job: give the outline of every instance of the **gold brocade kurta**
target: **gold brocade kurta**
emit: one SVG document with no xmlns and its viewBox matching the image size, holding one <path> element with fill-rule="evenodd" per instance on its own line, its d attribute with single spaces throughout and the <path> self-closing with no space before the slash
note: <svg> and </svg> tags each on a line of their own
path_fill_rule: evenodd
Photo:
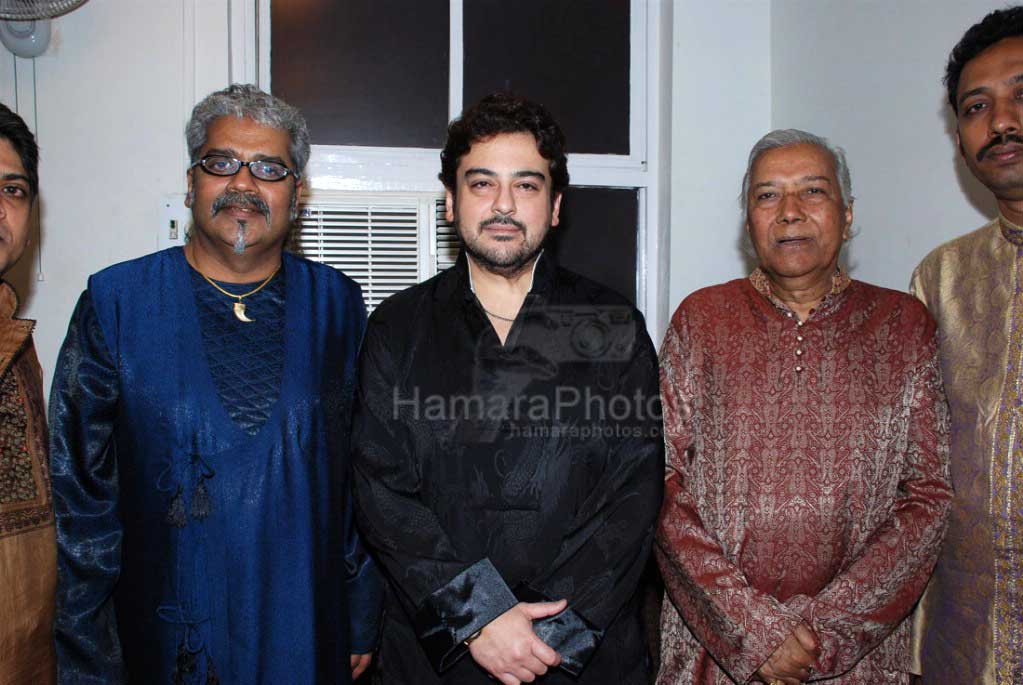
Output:
<svg viewBox="0 0 1023 685">
<path fill-rule="evenodd" d="M 55 681 L 55 660 L 52 630 L 54 611 L 56 572 L 56 543 L 48 461 L 41 371 L 31 337 L 34 321 L 12 318 L 18 304 L 16 296 L 10 285 L 0 282 L 0 685 L 49 685 Z"/>
<path fill-rule="evenodd" d="M 951 467 L 956 490 L 946 543 L 919 612 L 916 635 L 924 680 L 929 685 L 951 683 L 1018 685 L 1023 682 L 1023 491 L 1023 391 L 1023 230 L 1002 219 L 941 246 L 925 258 L 913 275 L 911 289 L 926 304 L 938 322 L 941 365 L 952 418 Z"/>
</svg>

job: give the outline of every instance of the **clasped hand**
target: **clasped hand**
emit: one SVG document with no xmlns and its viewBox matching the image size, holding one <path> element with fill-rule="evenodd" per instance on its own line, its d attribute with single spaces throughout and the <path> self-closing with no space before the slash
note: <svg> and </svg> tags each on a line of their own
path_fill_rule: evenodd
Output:
<svg viewBox="0 0 1023 685">
<path fill-rule="evenodd" d="M 493 677 L 505 685 L 519 685 L 524 682 L 533 682 L 537 677 L 546 673 L 549 668 L 558 666 L 561 662 L 561 656 L 538 637 L 532 629 L 532 621 L 558 614 L 567 607 L 566 599 L 555 602 L 527 603 L 520 602 L 485 626 L 478 637 L 470 643 L 469 649 L 473 659 Z"/>
<path fill-rule="evenodd" d="M 819 640 L 813 631 L 804 624 L 799 624 L 759 669 L 756 674 L 762 681 L 771 685 L 798 685 L 810 677 L 811 670 L 820 654 Z"/>
</svg>

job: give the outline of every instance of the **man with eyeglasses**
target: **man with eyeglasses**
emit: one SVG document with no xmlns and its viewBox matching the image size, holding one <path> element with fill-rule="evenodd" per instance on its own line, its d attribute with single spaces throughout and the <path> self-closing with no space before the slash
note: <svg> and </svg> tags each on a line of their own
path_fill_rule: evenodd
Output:
<svg viewBox="0 0 1023 685">
<path fill-rule="evenodd" d="M 91 277 L 75 311 L 59 360 L 50 401 L 54 495 L 57 515 L 59 566 L 56 632 L 60 683 L 347 683 L 365 671 L 377 638 L 381 589 L 378 576 L 352 525 L 348 480 L 348 429 L 355 356 L 366 321 L 360 288 L 340 272 L 284 252 L 310 150 L 306 124 L 298 110 L 252 86 L 235 85 L 207 97 L 195 107 L 186 130 L 190 158 L 187 202 L 194 222 L 188 244 L 111 267 Z"/>
</svg>

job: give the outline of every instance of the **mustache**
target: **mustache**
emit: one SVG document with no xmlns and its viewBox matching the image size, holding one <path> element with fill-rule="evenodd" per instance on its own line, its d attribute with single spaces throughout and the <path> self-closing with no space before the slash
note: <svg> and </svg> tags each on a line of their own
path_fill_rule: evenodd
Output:
<svg viewBox="0 0 1023 685">
<path fill-rule="evenodd" d="M 976 157 L 978 162 L 983 160 L 993 147 L 1010 142 L 1019 144 L 1023 144 L 1023 136 L 1010 133 L 1007 133 L 993 139 L 978 151 Z"/>
<path fill-rule="evenodd" d="M 264 217 L 268 217 L 270 213 L 270 209 L 268 205 L 262 198 L 257 195 L 244 193 L 236 191 L 226 191 L 217 197 L 213 202 L 211 208 L 211 216 L 214 217 L 227 206 L 234 206 L 246 209 L 250 209 L 261 213 Z"/>
<path fill-rule="evenodd" d="M 492 225 L 509 225 L 514 226 L 525 233 L 526 228 L 523 223 L 509 216 L 501 215 L 482 221 L 479 225 L 480 230 Z"/>
</svg>

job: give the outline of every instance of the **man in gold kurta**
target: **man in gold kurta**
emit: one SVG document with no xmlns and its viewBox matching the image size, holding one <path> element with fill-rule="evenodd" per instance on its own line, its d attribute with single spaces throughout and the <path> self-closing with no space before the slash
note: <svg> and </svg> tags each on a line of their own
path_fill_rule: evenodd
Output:
<svg viewBox="0 0 1023 685">
<path fill-rule="evenodd" d="M 924 259 L 913 275 L 911 290 L 927 304 L 938 323 L 941 365 L 952 418 L 951 467 L 956 492 L 945 546 L 918 615 L 917 629 L 923 680 L 928 685 L 950 683 L 1017 685 L 1023 682 L 1023 83 L 1023 7 L 993 12 L 967 31 L 950 56 L 945 77 L 950 104 L 957 117 L 956 140 L 968 168 L 996 197 L 1001 216 L 982 228 L 939 247 Z"/>
<path fill-rule="evenodd" d="M 43 403 L 42 376 L 32 340 L 33 321 L 13 317 L 19 301 L 11 285 L 0 280 L 0 685 L 48 685 L 55 680 L 53 624 L 56 569 L 55 533 L 46 444 L 46 419 Z M 23 253 L 28 239 L 31 210 L 38 192 L 38 151 L 33 135 L 19 116 L 0 103 L 0 274 L 5 274 Z"/>
</svg>

